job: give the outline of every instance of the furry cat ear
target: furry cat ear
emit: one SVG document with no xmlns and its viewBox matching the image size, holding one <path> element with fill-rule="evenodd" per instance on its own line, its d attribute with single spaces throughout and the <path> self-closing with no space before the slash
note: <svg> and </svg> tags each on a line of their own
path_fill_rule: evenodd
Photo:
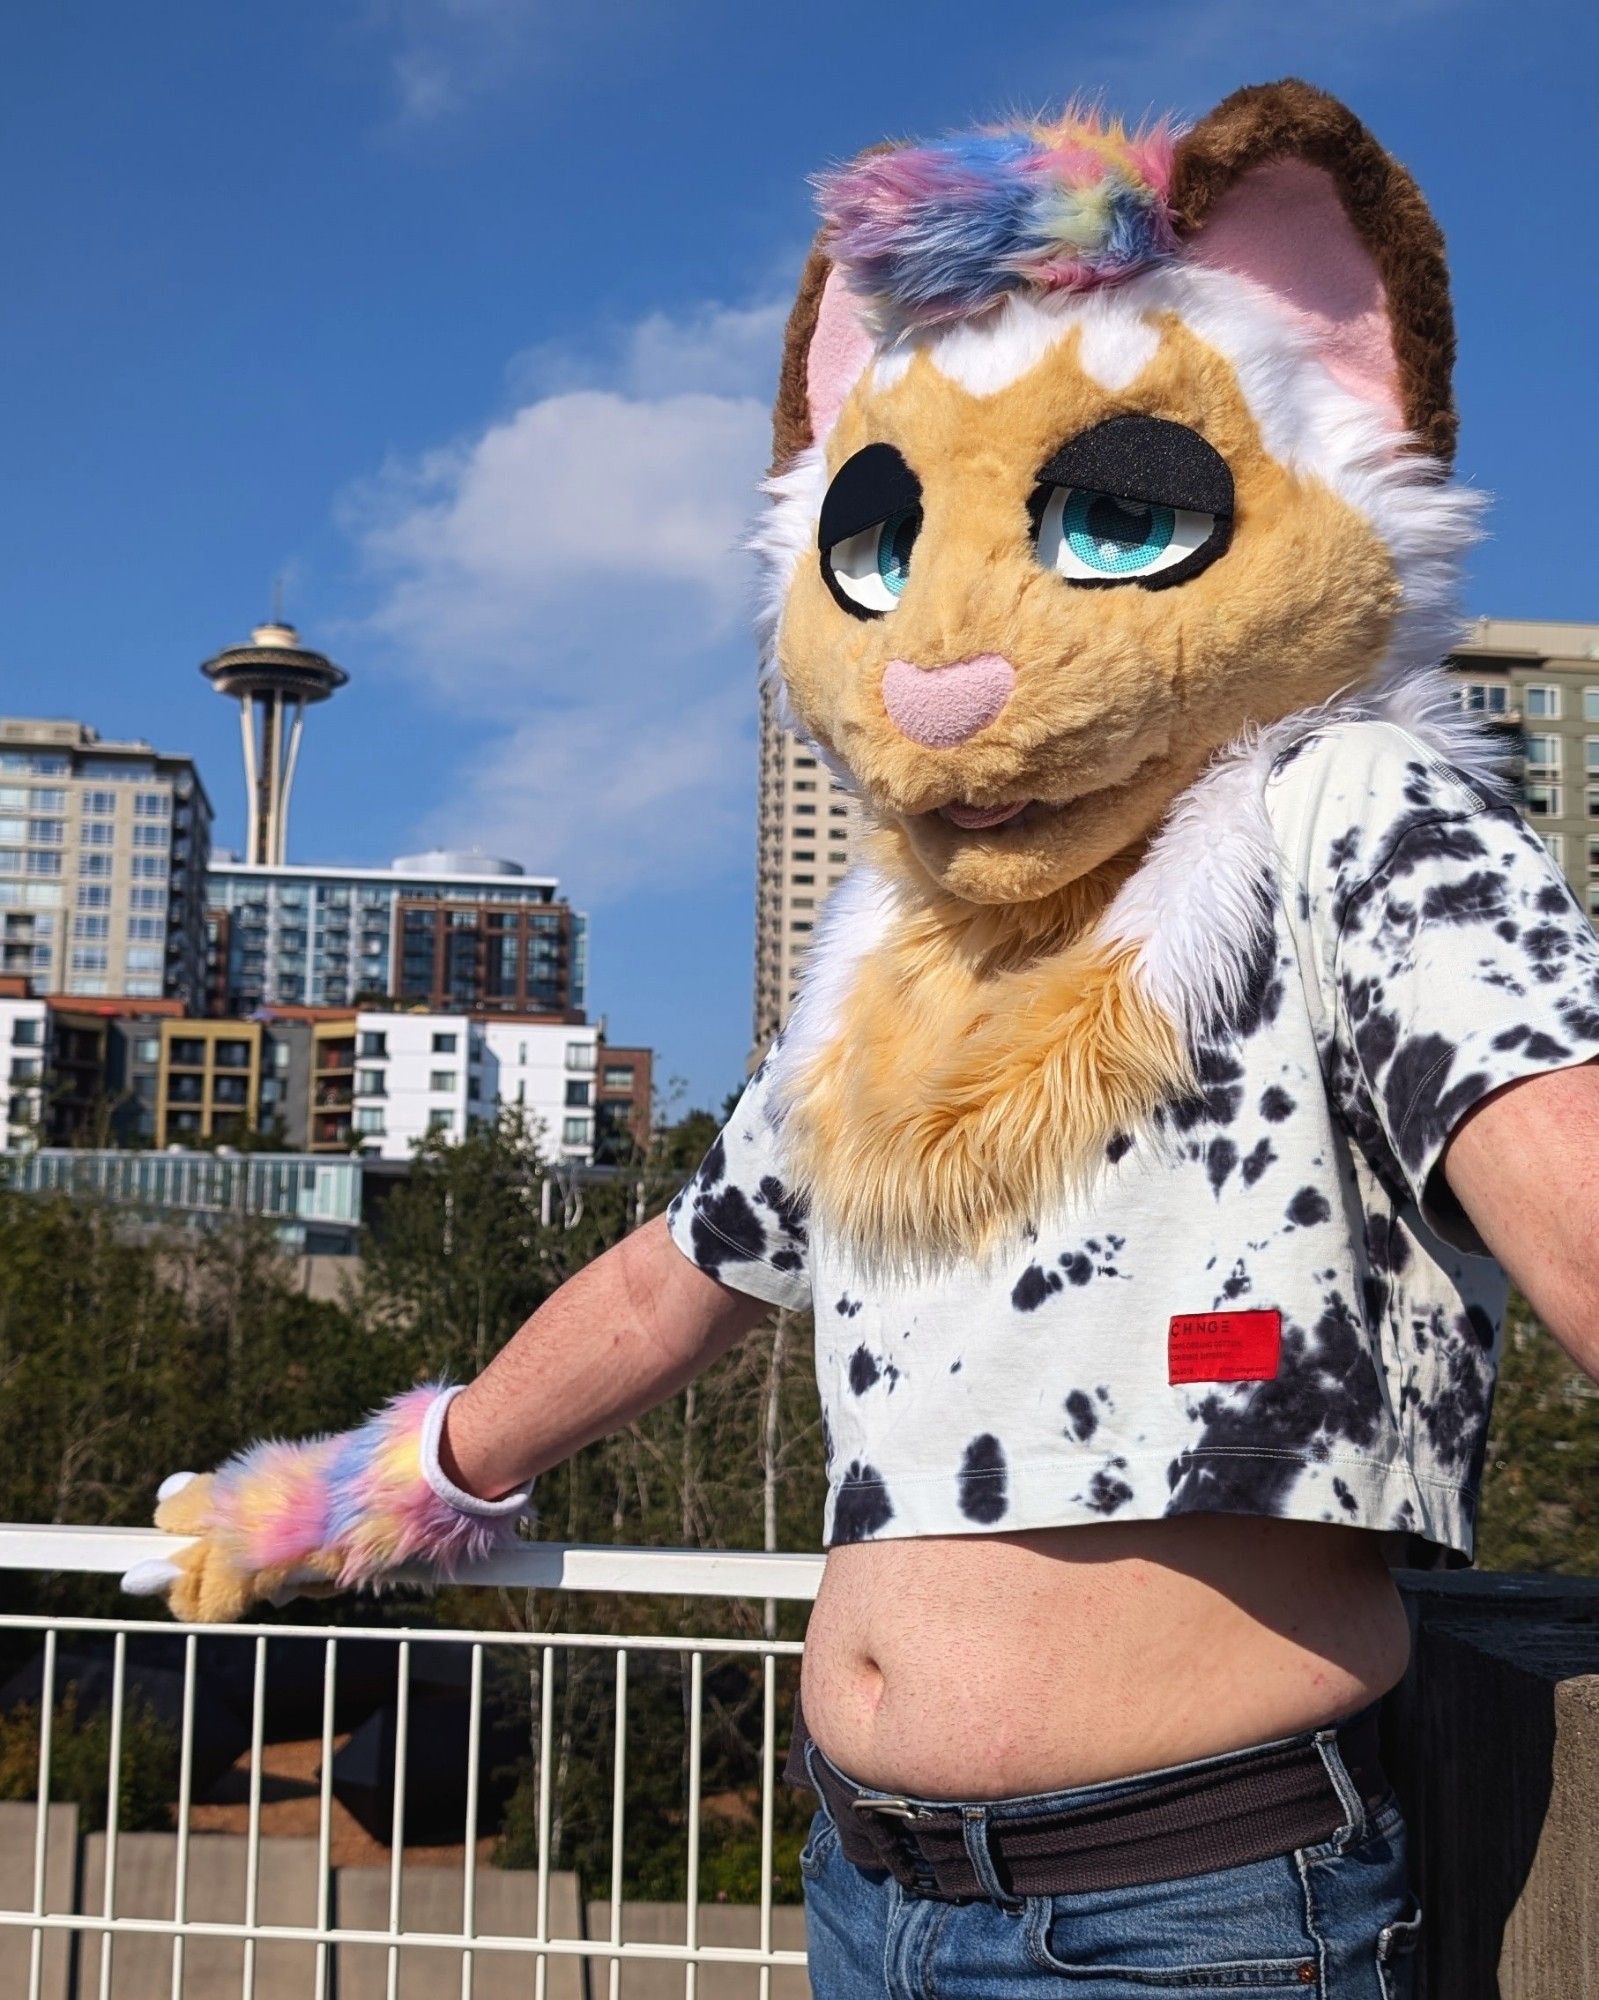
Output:
<svg viewBox="0 0 1599 2000">
<path fill-rule="evenodd" d="M 859 307 L 818 238 L 809 256 L 787 325 L 773 424 L 773 471 L 782 472 L 801 451 L 830 429 L 848 391 L 870 360 L 874 343 L 861 318 Z"/>
<path fill-rule="evenodd" d="M 1296 79 L 1238 90 L 1178 141 L 1169 200 L 1172 217 L 1188 256 L 1260 283 L 1311 336 L 1331 373 L 1362 398 L 1394 414 L 1430 455 L 1447 464 L 1453 455 L 1457 425 L 1451 383 L 1455 341 L 1443 236 L 1413 179 L 1340 101 Z"/>
</svg>

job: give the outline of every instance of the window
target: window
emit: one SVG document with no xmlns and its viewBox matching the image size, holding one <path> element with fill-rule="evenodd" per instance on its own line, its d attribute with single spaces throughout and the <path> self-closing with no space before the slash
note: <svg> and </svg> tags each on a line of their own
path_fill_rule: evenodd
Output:
<svg viewBox="0 0 1599 2000">
<path fill-rule="evenodd" d="M 38 1046 L 42 1041 L 43 1022 L 39 1020 L 20 1019 L 13 1022 L 12 1041 L 14 1046 Z"/>
<path fill-rule="evenodd" d="M 436 1032 L 432 1034 L 431 1044 L 432 1052 L 436 1054 L 454 1054 L 457 1050 L 457 1035 L 452 1032 Z"/>
<path fill-rule="evenodd" d="M 435 1109 L 429 1112 L 428 1131 L 433 1132 L 452 1132 L 455 1127 L 455 1114 L 449 1109 Z"/>
<path fill-rule="evenodd" d="M 165 889 L 140 886 L 132 889 L 129 895 L 129 907 L 134 910 L 161 911 L 165 908 L 167 898 Z"/>
<path fill-rule="evenodd" d="M 590 1085 L 586 1080 L 569 1079 L 565 1086 L 565 1103 L 568 1108 L 587 1108 L 590 1101 L 589 1095 Z"/>
<path fill-rule="evenodd" d="M 150 848 L 167 848 L 169 841 L 168 829 L 164 825 L 147 823 L 134 825 L 133 836 L 135 846 Z"/>
<path fill-rule="evenodd" d="M 170 811 L 170 799 L 166 793 L 136 793 L 134 800 L 134 812 L 136 817 L 153 818 L 166 818 Z"/>
<path fill-rule="evenodd" d="M 813 863 L 815 859 L 815 849 L 804 850 L 794 849 L 791 855 L 791 860 L 796 863 Z"/>
<path fill-rule="evenodd" d="M 25 813 L 31 805 L 33 796 L 25 788 L 18 786 L 0 786 L 0 812 Z"/>
<path fill-rule="evenodd" d="M 830 817 L 837 819 L 842 819 L 847 817 L 847 807 L 840 805 L 834 805 L 829 807 Z"/>
<path fill-rule="evenodd" d="M 793 933 L 808 933 L 814 928 L 810 920 L 794 920 L 789 927 Z"/>
<path fill-rule="evenodd" d="M 72 931 L 73 939 L 86 940 L 103 940 L 109 937 L 109 917 L 105 915 L 89 915 L 79 914 L 74 917 Z"/>
<path fill-rule="evenodd" d="M 353 1116 L 353 1125 L 356 1132 L 369 1136 L 381 1136 L 385 1133 L 384 1113 L 381 1107 L 362 1107 L 355 1108 Z"/>
<path fill-rule="evenodd" d="M 590 1135 L 590 1126 L 587 1118 L 570 1117 L 563 1120 L 563 1143 L 569 1145 L 583 1145 L 588 1142 Z"/>
<path fill-rule="evenodd" d="M 169 873 L 168 861 L 164 855 L 134 855 L 131 861 L 131 873 L 134 878 L 165 880 Z M 109 856 L 108 865 L 106 872 L 109 872 Z"/>
<path fill-rule="evenodd" d="M 437 1092 L 453 1092 L 457 1088 L 459 1072 L 451 1070 L 435 1070 L 430 1072 L 429 1089 Z"/>
<path fill-rule="evenodd" d="M 622 1065 L 606 1065 L 603 1074 L 603 1082 L 606 1089 L 619 1090 L 632 1090 L 635 1082 L 635 1074 L 632 1066 Z"/>
<path fill-rule="evenodd" d="M 359 1069 L 356 1078 L 356 1090 L 359 1095 L 381 1096 L 386 1094 L 386 1073 L 379 1069 Z"/>
<path fill-rule="evenodd" d="M 113 861 L 110 855 L 85 853 L 80 855 L 79 873 L 81 877 L 102 879 L 111 876 L 113 869 Z"/>
<path fill-rule="evenodd" d="M 847 851 L 841 850 L 829 850 L 827 859 L 830 864 L 839 865 L 847 865 L 848 859 Z"/>
<path fill-rule="evenodd" d="M 57 846 L 64 842 L 65 822 L 57 819 L 30 819 L 28 823 L 28 839 L 36 845 Z"/>
<path fill-rule="evenodd" d="M 1564 864 L 1564 836 L 1557 833 L 1540 836 L 1544 845 L 1554 861 L 1563 868 Z"/>
<path fill-rule="evenodd" d="M 113 823 L 106 821 L 89 821 L 84 823 L 81 829 L 81 843 L 86 847 L 92 848 L 113 846 L 115 841 L 115 828 Z"/>
<path fill-rule="evenodd" d="M 794 809 L 796 816 L 807 816 L 814 817 L 817 809 L 813 803 L 800 803 Z"/>
<path fill-rule="evenodd" d="M 1585 765 L 1590 778 L 1599 779 L 1599 737 L 1587 737 L 1585 741 Z"/>
<path fill-rule="evenodd" d="M 816 789 L 816 784 L 814 780 L 794 780 L 793 789 L 796 793 L 813 793 Z"/>
<path fill-rule="evenodd" d="M 126 968 L 131 972 L 154 972 L 160 969 L 162 961 L 162 951 L 146 946 L 128 948 L 125 957 Z"/>
<path fill-rule="evenodd" d="M 1562 760 L 1561 738 L 1555 734 L 1529 733 L 1525 739 L 1525 759 L 1528 770 L 1559 774 Z M 1589 766 L 1596 769 L 1593 753 L 1599 746 L 1589 739 Z"/>
<path fill-rule="evenodd" d="M 75 972 L 103 972 L 107 969 L 108 955 L 105 949 L 88 948 L 72 950 L 71 958 L 71 969 Z"/>
<path fill-rule="evenodd" d="M 102 977 L 88 977 L 75 974 L 68 979 L 67 989 L 70 994 L 88 997 L 98 997 L 106 994 L 108 982 Z"/>
<path fill-rule="evenodd" d="M 577 1072 L 592 1072 L 596 1066 L 596 1051 L 595 1044 L 581 1042 L 566 1044 L 565 1066 L 567 1070 Z"/>
<path fill-rule="evenodd" d="M 27 822 L 20 818 L 0 818 L 0 841 L 21 842 L 27 838 Z"/>
<path fill-rule="evenodd" d="M 114 815 L 117 803 L 117 796 L 113 791 L 91 790 L 82 794 L 80 809 L 84 815 Z"/>
<path fill-rule="evenodd" d="M 1561 714 L 1560 689 L 1557 685 L 1539 684 L 1530 684 L 1523 691 L 1524 708 L 1528 718 L 1534 720 L 1558 720 Z"/>
<path fill-rule="evenodd" d="M 1468 711 L 1501 716 L 1508 712 L 1508 689 L 1503 683 L 1490 683 L 1466 682 L 1462 690 L 1462 704 Z"/>
<path fill-rule="evenodd" d="M 11 1064 L 10 1081 L 14 1084 L 36 1081 L 42 1077 L 43 1065 L 41 1057 L 14 1057 Z"/>
<path fill-rule="evenodd" d="M 135 916 L 127 919 L 127 935 L 130 940 L 137 941 L 159 940 L 164 936 L 165 924 L 161 918 L 142 916 Z"/>
<path fill-rule="evenodd" d="M 63 858 L 59 853 L 31 851 L 27 858 L 27 873 L 32 876 L 55 876 L 61 874 L 63 866 Z"/>
<path fill-rule="evenodd" d="M 1561 801 L 1561 787 L 1557 784 L 1528 782 L 1525 793 L 1528 814 L 1535 817 L 1560 817 L 1562 808 Z"/>
<path fill-rule="evenodd" d="M 815 906 L 815 898 L 808 897 L 794 897 L 790 899 L 790 908 L 797 910 L 812 910 Z"/>
<path fill-rule="evenodd" d="M 142 1064 L 152 1064 L 159 1062 L 160 1048 L 159 1036 L 147 1036 L 136 1039 L 134 1051 L 136 1060 Z"/>
<path fill-rule="evenodd" d="M 131 977 L 125 980 L 125 993 L 131 997 L 157 997 L 161 994 L 162 982 L 159 978 Z"/>
<path fill-rule="evenodd" d="M 109 909 L 111 900 L 111 891 L 108 885 L 100 884 L 80 884 L 77 893 L 77 905 L 78 909 L 99 910 Z"/>
<path fill-rule="evenodd" d="M 796 873 L 791 874 L 790 881 L 792 886 L 814 886 L 815 876 L 811 873 Z"/>
<path fill-rule="evenodd" d="M 66 811 L 66 794 L 64 790 L 56 789 L 35 789 L 31 795 L 31 809 L 36 813 L 61 813 Z"/>
<path fill-rule="evenodd" d="M 386 1036 L 385 1031 L 362 1031 L 359 1037 L 359 1047 L 358 1052 L 361 1058 L 368 1060 L 381 1060 L 387 1057 Z"/>
</svg>

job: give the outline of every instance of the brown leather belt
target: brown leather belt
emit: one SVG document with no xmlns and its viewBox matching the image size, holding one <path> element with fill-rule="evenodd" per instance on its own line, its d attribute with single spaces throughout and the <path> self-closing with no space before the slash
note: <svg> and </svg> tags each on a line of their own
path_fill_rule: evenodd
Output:
<svg viewBox="0 0 1599 2000">
<path fill-rule="evenodd" d="M 1052 1896 L 1171 1880 L 1273 1858 L 1336 1837 L 1389 1797 L 1379 1754 L 1375 1704 L 1340 1726 L 1218 1757 L 1164 1776 L 1158 1772 L 1100 1803 L 1091 1798 L 1068 1808 L 1040 1800 L 946 1802 L 897 1797 L 857 1785 L 831 1764 L 810 1738 L 796 1705 L 794 1739 L 784 1776 L 818 1793 L 837 1826 L 843 1855 L 860 1868 L 886 1871 L 907 1890 L 936 1901 L 992 1900 L 994 1880 L 1007 1897 Z M 1341 1794 L 1332 1771 L 1351 1784 L 1360 1804 Z M 979 1874 L 973 1844 L 988 1858 L 989 1883 Z"/>
</svg>

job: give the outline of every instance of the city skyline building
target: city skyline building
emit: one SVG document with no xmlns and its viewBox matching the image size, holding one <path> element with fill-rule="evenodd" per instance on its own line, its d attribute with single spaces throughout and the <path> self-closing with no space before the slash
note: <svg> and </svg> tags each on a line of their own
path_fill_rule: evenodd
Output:
<svg viewBox="0 0 1599 2000">
<path fill-rule="evenodd" d="M 857 811 L 850 794 L 810 750 L 780 724 L 769 687 L 760 697 L 756 933 L 752 1067 L 787 1020 L 814 927 L 827 897 L 845 875 L 859 842 Z"/>
<path fill-rule="evenodd" d="M 1599 918 L 1599 623 L 1571 623 L 1483 618 L 1472 621 L 1446 662 L 1459 681 L 1462 706 L 1507 731 L 1519 756 L 1520 805 L 1526 819 L 1562 869 L 1576 897 L 1591 918 Z"/>
<path fill-rule="evenodd" d="M 172 998 L 196 1006 L 203 998 L 206 968 L 205 887 L 213 810 L 194 763 L 188 756 L 158 751 L 145 739 L 108 740 L 84 722 L 69 719 L 0 717 L 0 972 L 27 976 L 36 992 L 88 997 Z"/>
<path fill-rule="evenodd" d="M 277 617 L 253 629 L 247 643 L 222 650 L 201 664 L 200 671 L 220 693 L 239 704 L 244 765 L 247 821 L 244 854 L 249 863 L 260 866 L 281 866 L 287 859 L 288 811 L 303 732 L 305 707 L 326 701 L 349 680 L 347 673 L 323 654 L 301 645 L 296 628 Z"/>
<path fill-rule="evenodd" d="M 334 1007 L 393 999 L 430 1007 L 582 1016 L 586 1003 L 587 918 L 559 899 L 556 877 L 528 874 L 515 862 L 478 853 L 437 850 L 398 858 L 387 868 L 288 865 L 268 868 L 231 860 L 214 861 L 209 876 L 209 919 L 215 957 L 208 978 L 213 1007 L 236 1014 L 276 1005 Z"/>
</svg>

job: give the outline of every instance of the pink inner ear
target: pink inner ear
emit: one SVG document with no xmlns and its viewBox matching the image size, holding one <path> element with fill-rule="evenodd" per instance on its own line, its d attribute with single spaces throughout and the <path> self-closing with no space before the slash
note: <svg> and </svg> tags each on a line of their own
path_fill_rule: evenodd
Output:
<svg viewBox="0 0 1599 2000">
<path fill-rule="evenodd" d="M 873 353 L 874 341 L 860 319 L 858 306 L 837 268 L 826 279 L 819 304 L 818 315 L 807 357 L 807 396 L 813 440 L 822 438 L 831 427 L 850 388 L 861 375 Z"/>
<path fill-rule="evenodd" d="M 1252 167 L 1222 198 L 1195 237 L 1195 260 L 1245 276 L 1267 287 L 1309 333 L 1329 371 L 1351 391 L 1403 422 L 1397 367 L 1385 294 L 1377 267 L 1346 214 L 1330 175 L 1304 160 L 1284 158 Z"/>
</svg>

